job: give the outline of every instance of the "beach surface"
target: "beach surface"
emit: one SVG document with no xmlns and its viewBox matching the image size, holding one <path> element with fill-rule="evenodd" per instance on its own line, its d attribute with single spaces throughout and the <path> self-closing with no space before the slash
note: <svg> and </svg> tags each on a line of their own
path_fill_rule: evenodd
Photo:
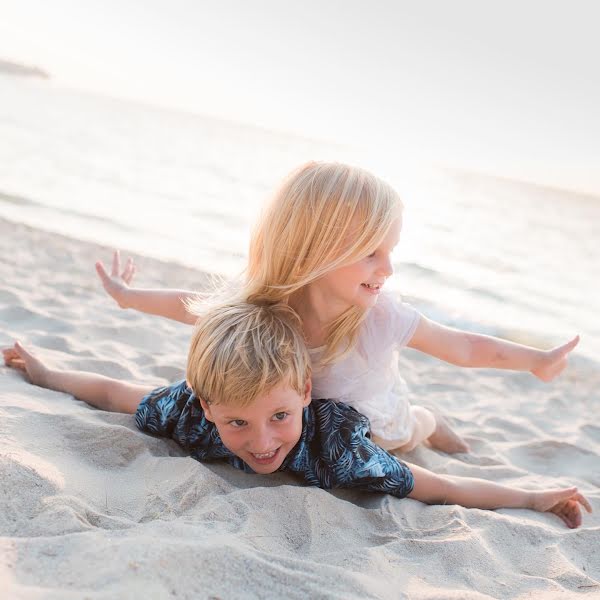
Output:
<svg viewBox="0 0 600 600">
<path fill-rule="evenodd" d="M 429 506 L 409 499 L 307 488 L 289 475 L 251 476 L 218 463 L 202 464 L 190 458 L 174 442 L 138 432 L 132 416 L 99 411 L 65 394 L 30 386 L 18 372 L 0 366 L 0 590 L 6 599 L 213 598 L 462 598 L 570 598 L 577 594 L 600 597 L 600 428 L 597 417 L 600 400 L 599 364 L 576 353 L 560 379 L 547 385 L 524 373 L 458 369 L 408 350 L 400 356 L 402 371 L 415 401 L 443 412 L 472 446 L 472 454 L 451 456 L 422 447 L 406 456 L 407 460 L 441 473 L 480 477 L 525 488 L 577 485 L 595 508 L 578 530 L 570 530 L 554 515 L 509 509 L 486 511 L 450 506 Z M 0 345 L 6 346 L 18 339 L 57 367 L 95 371 L 118 378 L 159 385 L 182 378 L 190 330 L 188 326 L 118 308 L 101 287 L 94 270 L 95 259 L 110 260 L 110 249 L 0 219 Z M 207 283 L 207 274 L 159 260 L 137 257 L 139 286 L 170 286 L 201 289 Z"/>
</svg>

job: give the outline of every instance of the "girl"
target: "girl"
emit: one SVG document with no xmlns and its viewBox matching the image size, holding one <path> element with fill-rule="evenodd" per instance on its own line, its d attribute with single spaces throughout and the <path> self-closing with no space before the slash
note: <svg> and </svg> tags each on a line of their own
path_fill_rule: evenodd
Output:
<svg viewBox="0 0 600 600">
<path fill-rule="evenodd" d="M 568 353 L 578 344 L 579 336 L 551 350 L 544 351 L 492 337 L 448 328 L 427 318 L 382 290 L 392 271 L 391 255 L 400 238 L 403 206 L 396 192 L 386 183 L 364 170 L 343 164 L 311 162 L 300 167 L 286 178 L 259 220 L 251 241 L 248 265 L 243 282 L 234 294 L 237 300 L 269 304 L 286 303 L 300 316 L 311 356 L 313 371 L 313 398 L 330 398 L 345 402 L 369 418 L 375 441 L 388 450 L 409 451 L 424 440 L 435 448 L 451 453 L 469 451 L 468 444 L 438 415 L 425 408 L 408 404 L 397 368 L 397 351 L 405 345 L 459 366 L 496 368 L 528 371 L 543 381 L 550 381 L 566 367 Z M 100 261 L 96 267 L 105 289 L 121 306 L 192 323 L 203 309 L 203 299 L 189 291 L 136 289 L 129 287 L 136 268 L 130 258 L 122 274 L 117 251 L 110 276 Z"/>
</svg>

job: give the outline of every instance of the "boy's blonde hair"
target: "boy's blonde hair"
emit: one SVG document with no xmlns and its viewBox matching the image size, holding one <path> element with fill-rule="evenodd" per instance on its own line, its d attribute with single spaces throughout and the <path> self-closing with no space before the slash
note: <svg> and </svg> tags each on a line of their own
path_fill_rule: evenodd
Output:
<svg viewBox="0 0 600 600">
<path fill-rule="evenodd" d="M 353 263 L 369 255 L 380 245 L 394 220 L 401 215 L 403 206 L 399 196 L 390 185 L 365 170 L 340 163 L 309 162 L 291 173 L 286 179 L 266 209 L 253 233 L 250 248 L 246 281 L 240 296 L 247 301 L 272 304 L 282 302 L 286 303 L 306 286 L 334 269 Z M 356 341 L 359 326 L 365 315 L 363 310 L 353 307 L 346 311 L 328 327 L 326 347 L 320 365 L 328 364 L 351 350 Z"/>
<path fill-rule="evenodd" d="M 286 305 L 261 305 L 233 302 L 215 306 L 200 316 L 197 322 L 189 350 L 186 376 L 188 384 L 197 396 L 209 403 L 241 407 L 249 405 L 259 396 L 266 393 L 283 381 L 301 395 L 305 394 L 305 387 L 311 373 L 310 359 L 302 333 L 300 320 L 294 311 Z"/>
</svg>

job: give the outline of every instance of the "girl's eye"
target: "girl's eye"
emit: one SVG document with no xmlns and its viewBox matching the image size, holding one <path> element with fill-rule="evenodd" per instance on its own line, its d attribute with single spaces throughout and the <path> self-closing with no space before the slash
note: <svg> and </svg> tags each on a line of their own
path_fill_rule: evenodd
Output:
<svg viewBox="0 0 600 600">
<path fill-rule="evenodd" d="M 376 252 L 374 252 L 370 254 L 366 257 L 368 258 L 372 258 L 375 257 Z"/>
<path fill-rule="evenodd" d="M 278 412 L 280 413 L 276 413 L 273 418 L 277 421 L 283 421 L 288 415 L 288 413 L 284 412 Z"/>
<path fill-rule="evenodd" d="M 235 420 L 233 420 L 229 422 L 229 424 L 236 428 L 238 428 L 243 427 L 246 423 L 246 421 L 239 419 Z"/>
</svg>

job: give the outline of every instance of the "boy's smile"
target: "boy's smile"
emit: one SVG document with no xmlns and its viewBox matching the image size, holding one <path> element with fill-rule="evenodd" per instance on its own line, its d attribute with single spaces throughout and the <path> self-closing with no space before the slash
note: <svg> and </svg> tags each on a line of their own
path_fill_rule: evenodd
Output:
<svg viewBox="0 0 600 600">
<path fill-rule="evenodd" d="M 223 443 L 228 449 L 245 462 L 257 473 L 266 474 L 276 471 L 301 437 L 303 408 L 310 403 L 311 384 L 308 380 L 303 396 L 285 383 L 280 383 L 246 407 L 236 407 L 219 404 L 209 404 L 201 399 L 201 404 L 207 419 L 214 422 Z"/>
</svg>

